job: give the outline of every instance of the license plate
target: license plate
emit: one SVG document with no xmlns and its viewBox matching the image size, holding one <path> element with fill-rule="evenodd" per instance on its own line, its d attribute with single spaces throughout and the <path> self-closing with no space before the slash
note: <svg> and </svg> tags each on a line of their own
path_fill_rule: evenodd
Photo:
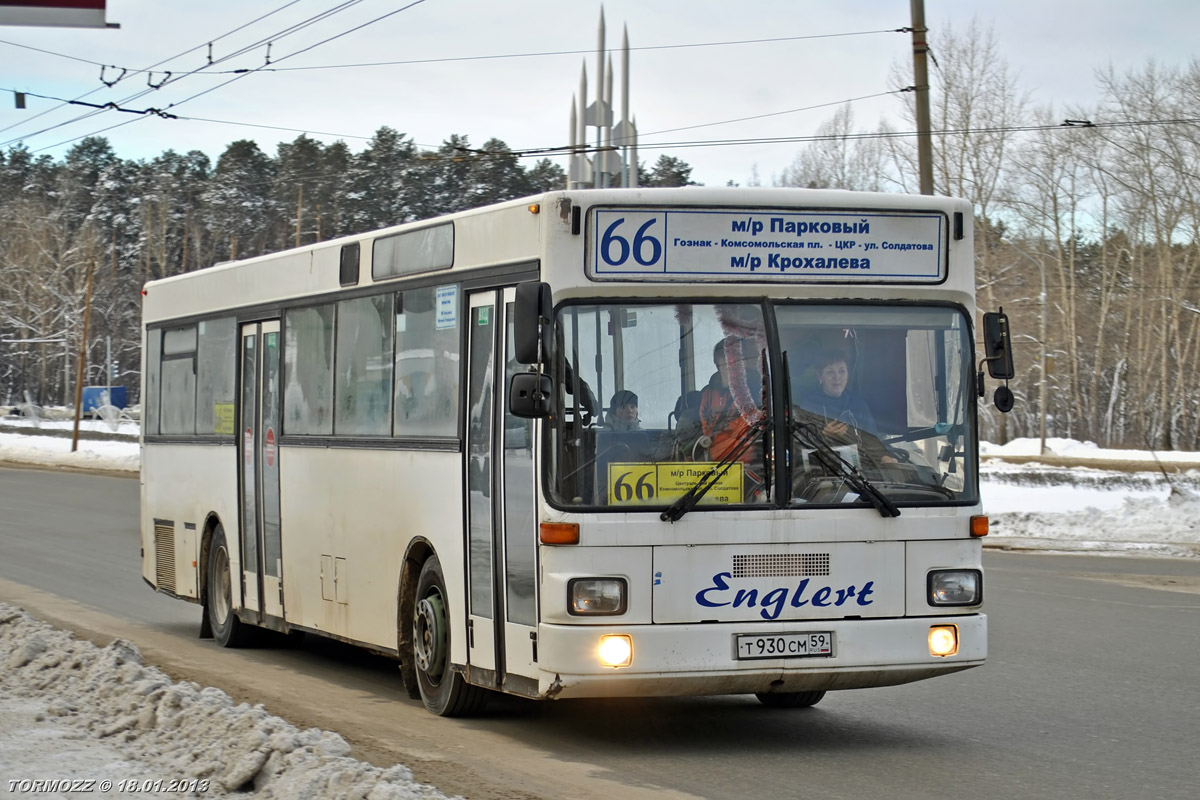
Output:
<svg viewBox="0 0 1200 800">
<path fill-rule="evenodd" d="M 735 635 L 735 652 L 737 660 L 786 658 L 799 657 L 829 657 L 833 655 L 834 636 L 832 632 L 811 632 L 762 635 L 754 634 Z"/>
</svg>

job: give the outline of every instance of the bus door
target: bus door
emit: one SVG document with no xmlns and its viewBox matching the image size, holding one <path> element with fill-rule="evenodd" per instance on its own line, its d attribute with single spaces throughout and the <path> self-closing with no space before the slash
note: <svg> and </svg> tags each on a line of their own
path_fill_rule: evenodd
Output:
<svg viewBox="0 0 1200 800">
<path fill-rule="evenodd" d="M 470 634 L 469 660 L 472 666 L 496 672 L 496 688 L 502 688 L 516 676 L 536 679 L 536 537 L 532 423 L 509 414 L 507 392 L 512 372 L 520 367 L 514 358 L 513 321 L 515 289 L 472 293 L 470 307 L 467 461 L 468 513 L 468 582 Z"/>
<path fill-rule="evenodd" d="M 241 478 L 239 484 L 241 512 L 240 538 L 244 607 L 270 616 L 283 617 L 278 436 L 280 429 L 280 324 L 278 319 L 241 325 L 240 413 L 239 460 Z"/>
</svg>

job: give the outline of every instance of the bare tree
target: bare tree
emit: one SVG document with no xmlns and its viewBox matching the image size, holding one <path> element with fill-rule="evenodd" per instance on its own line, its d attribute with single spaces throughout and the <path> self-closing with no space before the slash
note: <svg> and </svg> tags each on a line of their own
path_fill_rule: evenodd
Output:
<svg viewBox="0 0 1200 800">
<path fill-rule="evenodd" d="M 854 115 L 850 103 L 839 108 L 833 117 L 820 125 L 817 131 L 818 139 L 800 152 L 791 166 L 785 170 L 778 181 L 778 185 L 814 188 L 830 188 L 869 191 L 881 191 L 884 182 L 882 152 L 877 138 L 856 135 L 854 128 Z"/>
</svg>

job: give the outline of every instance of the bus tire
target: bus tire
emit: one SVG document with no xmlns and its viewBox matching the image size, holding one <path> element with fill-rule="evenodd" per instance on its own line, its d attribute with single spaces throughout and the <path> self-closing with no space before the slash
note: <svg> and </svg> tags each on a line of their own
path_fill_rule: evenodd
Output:
<svg viewBox="0 0 1200 800">
<path fill-rule="evenodd" d="M 755 695 L 761 703 L 768 707 L 775 708 L 806 708 L 815 705 L 826 695 L 826 691 L 792 692 L 762 692 Z"/>
<path fill-rule="evenodd" d="M 449 603 L 439 560 L 436 556 L 430 556 L 423 564 L 418 581 L 413 614 L 412 656 L 421 697 L 428 711 L 440 716 L 466 716 L 478 712 L 487 701 L 486 690 L 467 683 L 461 672 L 453 669 L 450 659 L 451 636 Z"/>
<path fill-rule="evenodd" d="M 218 523 L 213 533 L 207 564 L 207 589 L 205 598 L 204 611 L 215 641 L 223 647 L 240 647 L 250 643 L 253 638 L 253 629 L 239 620 L 232 607 L 232 577 L 231 562 L 223 526 Z"/>
</svg>

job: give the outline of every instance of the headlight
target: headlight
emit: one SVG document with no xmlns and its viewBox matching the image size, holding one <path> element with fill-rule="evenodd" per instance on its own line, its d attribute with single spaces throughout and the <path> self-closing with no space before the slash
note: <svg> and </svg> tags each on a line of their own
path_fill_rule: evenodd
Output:
<svg viewBox="0 0 1200 800">
<path fill-rule="evenodd" d="M 959 645 L 958 640 L 958 630 L 956 625 L 939 625 L 930 628 L 928 639 L 930 655 L 936 657 L 948 657 L 957 654 Z"/>
<path fill-rule="evenodd" d="M 626 612 L 626 584 L 623 578 L 577 578 L 568 581 L 568 610 L 571 615 L 587 616 L 602 615 L 618 615 Z"/>
<path fill-rule="evenodd" d="M 609 634 L 601 637 L 597 653 L 601 663 L 605 666 L 616 668 L 629 666 L 632 661 L 632 640 L 629 635 L 621 634 Z"/>
<path fill-rule="evenodd" d="M 978 605 L 982 600 L 982 572 L 976 569 L 967 570 L 939 570 L 930 572 L 927 579 L 928 599 L 929 604 L 935 606 L 967 606 Z"/>
</svg>

